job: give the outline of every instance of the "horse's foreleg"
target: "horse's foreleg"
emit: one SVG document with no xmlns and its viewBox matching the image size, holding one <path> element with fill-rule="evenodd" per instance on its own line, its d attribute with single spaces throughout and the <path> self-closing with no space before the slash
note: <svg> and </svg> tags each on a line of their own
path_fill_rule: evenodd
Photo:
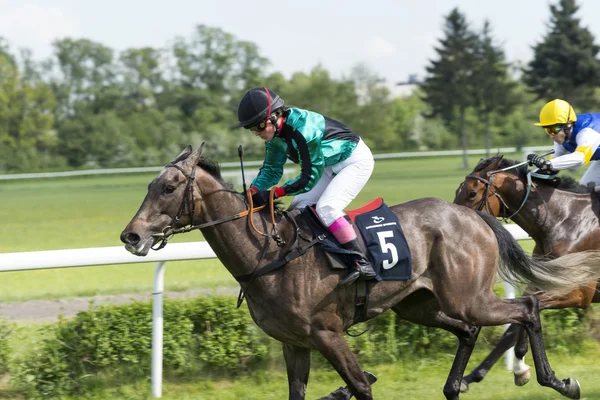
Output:
<svg viewBox="0 0 600 400">
<path fill-rule="evenodd" d="M 515 385 L 522 386 L 528 383 L 531 377 L 531 370 L 529 366 L 524 362 L 524 358 L 527 353 L 528 349 L 527 334 L 525 329 L 521 326 L 519 326 L 518 335 L 517 341 L 514 349 L 515 357 L 513 368 L 514 380 Z"/>
<path fill-rule="evenodd" d="M 477 326 L 471 326 L 467 332 L 463 332 L 460 334 L 456 334 L 459 341 L 459 345 L 449 374 L 443 390 L 445 397 L 449 400 L 458 400 L 460 392 L 464 389 L 463 384 L 463 375 L 476 342 L 479 333 L 482 327 Z"/>
<path fill-rule="evenodd" d="M 461 386 L 461 391 L 467 391 L 469 384 L 474 382 L 476 383 L 480 382 L 507 350 L 513 346 L 517 338 L 518 334 L 522 329 L 519 324 L 511 324 L 502 337 L 500 341 L 488 356 L 476 368 L 471 371 L 471 373 L 464 377 L 463 381 L 464 385 Z"/>
<path fill-rule="evenodd" d="M 317 330 L 310 336 L 315 347 L 330 363 L 346 383 L 352 394 L 358 400 L 371 400 L 373 399 L 369 382 L 360 367 L 348 344 L 344 338 L 342 332 L 331 331 L 327 330 Z"/>
<path fill-rule="evenodd" d="M 287 371 L 289 387 L 289 400 L 304 400 L 306 392 L 310 369 L 310 349 L 298 347 L 283 343 L 283 352 Z"/>
</svg>

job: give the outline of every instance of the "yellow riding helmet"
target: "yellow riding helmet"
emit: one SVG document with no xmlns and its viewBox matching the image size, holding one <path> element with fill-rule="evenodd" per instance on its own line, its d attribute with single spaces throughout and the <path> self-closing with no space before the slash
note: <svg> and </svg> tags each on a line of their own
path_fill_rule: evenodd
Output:
<svg viewBox="0 0 600 400">
<path fill-rule="evenodd" d="M 556 99 L 545 104 L 540 113 L 540 122 L 533 124 L 537 126 L 550 126 L 558 124 L 563 124 L 575 122 L 577 117 L 573 108 L 569 103 L 561 99 Z"/>
</svg>

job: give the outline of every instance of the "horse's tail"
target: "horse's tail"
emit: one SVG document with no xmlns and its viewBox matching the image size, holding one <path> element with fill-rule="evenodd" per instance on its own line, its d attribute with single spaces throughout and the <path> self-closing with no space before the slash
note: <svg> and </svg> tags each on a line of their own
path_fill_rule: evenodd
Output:
<svg viewBox="0 0 600 400">
<path fill-rule="evenodd" d="M 485 221 L 495 234 L 498 243 L 500 259 L 499 273 L 502 279 L 513 284 L 532 284 L 539 290 L 547 291 L 554 290 L 568 290 L 576 288 L 600 278 L 600 251 L 587 251 L 568 254 L 553 260 L 546 260 L 534 259 L 527 255 L 512 236 L 493 215 L 481 212 L 477 213 Z"/>
</svg>

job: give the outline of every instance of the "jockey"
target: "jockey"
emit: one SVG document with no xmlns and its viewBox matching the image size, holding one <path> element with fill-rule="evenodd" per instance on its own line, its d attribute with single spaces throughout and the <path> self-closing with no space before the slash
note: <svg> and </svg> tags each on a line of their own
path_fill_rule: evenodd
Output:
<svg viewBox="0 0 600 400">
<path fill-rule="evenodd" d="M 316 203 L 316 211 L 321 221 L 344 248 L 357 253 L 356 264 L 340 282 L 340 285 L 348 285 L 358 279 L 365 280 L 373 279 L 376 275 L 371 264 L 362 252 L 353 226 L 345 217 L 344 210 L 363 188 L 371 175 L 374 167 L 374 160 L 370 150 L 358 134 L 339 122 L 312 111 L 285 106 L 283 99 L 269 89 L 264 87 L 249 90 L 243 97 L 238 107 L 238 127 L 244 127 L 265 141 L 265 159 L 258 175 L 251 184 L 253 204 L 258 206 L 267 204 L 269 200 L 269 188 L 277 184 L 282 177 L 284 165 L 288 159 L 300 165 L 300 176 L 288 181 L 275 189 L 275 198 L 290 195 L 296 196 L 289 207 L 300 209 Z"/>
<path fill-rule="evenodd" d="M 530 154 L 526 157 L 530 165 L 536 165 L 541 171 L 570 169 L 585 166 L 591 161 L 600 160 L 600 113 L 576 114 L 572 106 L 567 101 L 556 99 L 547 103 L 540 112 L 540 121 L 534 125 L 543 127 L 546 132 L 554 142 L 554 153 L 555 157 L 551 160 L 546 160 L 536 154 Z M 581 185 L 596 184 L 600 183 L 600 163 L 593 162 L 580 180 Z"/>
</svg>

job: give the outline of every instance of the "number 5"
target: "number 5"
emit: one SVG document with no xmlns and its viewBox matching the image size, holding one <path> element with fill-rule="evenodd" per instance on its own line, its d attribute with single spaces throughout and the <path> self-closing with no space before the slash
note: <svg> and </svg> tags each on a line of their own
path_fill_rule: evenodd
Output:
<svg viewBox="0 0 600 400">
<path fill-rule="evenodd" d="M 379 231 L 377 233 L 381 250 L 382 253 L 386 253 L 390 252 L 392 257 L 392 261 L 384 260 L 382 265 L 384 270 L 390 269 L 396 265 L 398 261 L 398 253 L 396 247 L 391 243 L 387 243 L 386 240 L 388 238 L 393 238 L 394 236 L 393 231 Z"/>
</svg>

